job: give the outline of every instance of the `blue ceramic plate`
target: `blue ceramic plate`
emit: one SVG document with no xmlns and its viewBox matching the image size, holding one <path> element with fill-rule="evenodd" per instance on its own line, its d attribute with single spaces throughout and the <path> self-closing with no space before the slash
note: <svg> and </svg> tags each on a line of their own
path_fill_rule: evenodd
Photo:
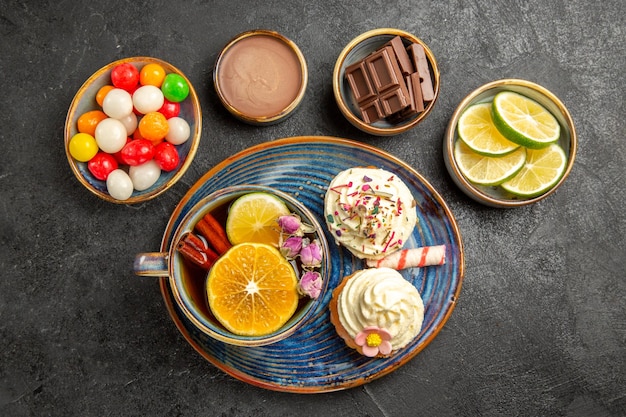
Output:
<svg viewBox="0 0 626 417">
<path fill-rule="evenodd" d="M 220 369 L 236 378 L 256 386 L 279 391 L 303 393 L 316 393 L 355 387 L 387 374 L 407 362 L 431 342 L 447 321 L 457 302 L 464 274 L 464 258 L 461 237 L 455 219 L 441 197 L 423 177 L 405 163 L 382 151 L 362 143 L 327 137 L 294 137 L 261 144 L 243 151 L 227 159 L 210 170 L 190 189 L 173 212 L 163 237 L 161 251 L 167 251 L 173 232 L 187 212 L 201 199 L 215 190 L 238 184 L 262 184 L 277 188 L 296 197 L 316 215 L 323 225 L 323 197 L 328 184 L 339 171 L 356 166 L 373 166 L 393 172 L 405 181 L 418 203 L 418 224 L 412 236 L 406 243 L 407 247 L 446 245 L 446 264 L 439 266 L 402 270 L 403 276 L 417 287 L 425 303 L 425 316 L 422 331 L 414 341 L 390 358 L 374 359 L 364 357 L 347 347 L 336 333 L 329 319 L 328 305 L 332 291 L 344 276 L 364 267 L 362 262 L 337 245 L 330 245 L 332 261 L 328 288 L 317 308 L 303 327 L 285 340 L 264 347 L 238 347 L 215 340 L 195 329 L 178 309 L 166 278 L 160 280 L 161 291 L 172 319 L 188 342 L 205 358 Z M 328 242 L 335 241 L 327 231 Z"/>
</svg>

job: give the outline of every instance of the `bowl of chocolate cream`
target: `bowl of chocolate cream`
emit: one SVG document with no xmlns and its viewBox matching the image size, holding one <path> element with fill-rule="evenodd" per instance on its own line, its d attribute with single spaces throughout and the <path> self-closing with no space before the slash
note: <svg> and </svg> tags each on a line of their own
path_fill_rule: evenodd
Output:
<svg viewBox="0 0 626 417">
<path fill-rule="evenodd" d="M 239 34 L 227 43 L 218 56 L 213 73 L 214 86 L 220 100 L 229 112 L 242 121 L 255 125 L 266 125 L 280 122 L 293 113 L 300 103 L 305 93 L 308 79 L 308 70 L 303 54 L 294 42 L 277 32 L 268 30 L 253 30 Z"/>
</svg>

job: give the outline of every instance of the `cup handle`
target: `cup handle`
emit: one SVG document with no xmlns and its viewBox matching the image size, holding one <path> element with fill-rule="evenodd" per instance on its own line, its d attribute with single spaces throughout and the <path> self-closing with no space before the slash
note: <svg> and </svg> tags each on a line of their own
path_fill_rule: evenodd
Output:
<svg viewBox="0 0 626 417">
<path fill-rule="evenodd" d="M 133 266 L 134 271 L 137 276 L 165 277 L 168 276 L 168 253 L 164 252 L 148 252 L 146 253 L 140 253 L 136 255 Z"/>
</svg>

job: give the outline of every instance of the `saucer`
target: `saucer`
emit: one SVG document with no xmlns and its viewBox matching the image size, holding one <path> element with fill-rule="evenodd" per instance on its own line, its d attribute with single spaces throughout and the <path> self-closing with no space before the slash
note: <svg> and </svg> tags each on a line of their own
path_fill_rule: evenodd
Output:
<svg viewBox="0 0 626 417">
<path fill-rule="evenodd" d="M 217 189 L 239 184 L 259 184 L 274 187 L 297 198 L 323 223 L 323 201 L 326 188 L 334 176 L 341 171 L 354 166 L 371 166 L 394 172 L 407 184 L 417 202 L 418 224 L 404 248 L 440 245 L 446 245 L 446 261 L 444 265 L 401 270 L 401 274 L 419 290 L 425 305 L 424 323 L 420 334 L 407 346 L 390 358 L 373 359 L 362 356 L 345 345 L 330 322 L 328 307 L 332 291 L 343 277 L 365 267 L 364 263 L 339 246 L 331 244 L 331 265 L 327 292 L 302 328 L 285 340 L 263 347 L 242 347 L 229 345 L 211 338 L 196 329 L 176 307 L 168 279 L 160 278 L 160 288 L 170 316 L 186 340 L 200 355 L 227 374 L 252 385 L 276 391 L 303 393 L 327 392 L 358 386 L 390 373 L 409 361 L 429 344 L 443 327 L 457 303 L 464 275 L 464 258 L 463 245 L 456 220 L 439 194 L 421 175 L 399 159 L 372 146 L 350 140 L 328 137 L 309 136 L 287 138 L 260 144 L 242 151 L 217 165 L 196 182 L 182 199 L 173 212 L 163 237 L 161 250 L 168 248 L 174 231 L 187 212 L 201 199 Z M 331 235 L 325 230 L 329 242 L 334 242 Z"/>
</svg>

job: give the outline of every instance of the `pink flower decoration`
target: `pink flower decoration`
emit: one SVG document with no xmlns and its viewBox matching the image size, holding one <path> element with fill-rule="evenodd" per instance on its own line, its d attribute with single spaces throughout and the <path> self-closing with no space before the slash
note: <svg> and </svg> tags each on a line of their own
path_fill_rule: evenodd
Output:
<svg viewBox="0 0 626 417">
<path fill-rule="evenodd" d="M 297 233 L 300 229 L 301 225 L 301 221 L 300 218 L 294 215 L 284 215 L 279 217 L 278 222 L 279 226 L 283 232 L 289 235 Z"/>
<path fill-rule="evenodd" d="M 364 355 L 370 357 L 374 357 L 379 354 L 386 355 L 390 354 L 392 350 L 392 346 L 390 342 L 391 338 L 391 334 L 387 330 L 374 326 L 367 326 L 362 331 L 357 334 L 354 340 L 357 345 L 361 347 Z"/>
<path fill-rule="evenodd" d="M 302 294 L 314 299 L 318 298 L 321 292 L 322 284 L 322 277 L 320 273 L 311 271 L 306 271 L 302 276 L 300 280 L 298 285 L 298 289 Z"/>
<path fill-rule="evenodd" d="M 321 248 L 317 238 L 309 243 L 304 242 L 301 250 L 300 251 L 300 259 L 304 268 L 317 268 L 321 266 L 322 256 Z"/>
<path fill-rule="evenodd" d="M 278 224 L 284 234 L 289 235 L 302 236 L 306 233 L 311 233 L 315 232 L 314 227 L 308 224 L 302 222 L 300 217 L 296 214 L 290 214 L 278 217 Z"/>
<path fill-rule="evenodd" d="M 291 236 L 284 241 L 281 246 L 280 249 L 281 254 L 288 259 L 294 259 L 298 254 L 302 248 L 303 238 L 298 236 Z"/>
</svg>

